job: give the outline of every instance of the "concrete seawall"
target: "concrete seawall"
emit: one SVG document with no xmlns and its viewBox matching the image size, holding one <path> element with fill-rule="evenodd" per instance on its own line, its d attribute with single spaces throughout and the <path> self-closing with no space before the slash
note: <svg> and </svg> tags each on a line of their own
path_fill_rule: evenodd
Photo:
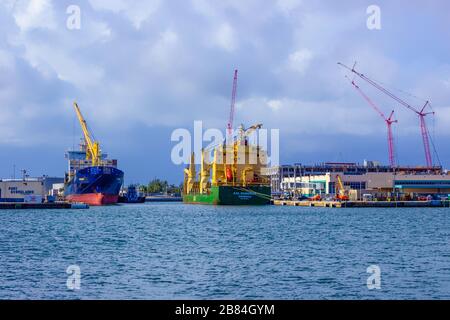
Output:
<svg viewBox="0 0 450 320">
<path fill-rule="evenodd" d="M 390 207 L 394 208 L 409 207 L 450 207 L 450 201 L 448 200 L 415 201 L 305 201 L 283 200 L 273 200 L 273 205 L 286 206 L 292 206 L 315 207 L 347 208 L 363 208 L 384 207 L 382 208 Z"/>
<path fill-rule="evenodd" d="M 88 205 L 82 204 L 72 204 L 67 202 L 45 203 L 26 203 L 22 202 L 12 203 L 8 203 L 4 202 L 6 203 L 0 203 L 0 210 L 23 209 L 88 209 L 89 207 Z"/>
</svg>

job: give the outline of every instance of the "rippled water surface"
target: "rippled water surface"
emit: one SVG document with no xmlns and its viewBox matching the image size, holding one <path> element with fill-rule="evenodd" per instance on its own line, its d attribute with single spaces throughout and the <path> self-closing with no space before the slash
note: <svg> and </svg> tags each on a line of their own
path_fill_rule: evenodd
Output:
<svg viewBox="0 0 450 320">
<path fill-rule="evenodd" d="M 161 203 L 157 204 L 125 205 L 77 210 L 0 211 L 0 298 L 37 299 L 236 299 L 433 299 L 450 299 L 450 209 L 331 209 L 270 206 L 264 207 L 220 207 Z M 368 290 L 366 267 L 374 264 L 381 268 L 381 290 Z M 74 291 L 67 289 L 68 265 L 78 265 L 81 270 L 81 289 Z"/>
</svg>

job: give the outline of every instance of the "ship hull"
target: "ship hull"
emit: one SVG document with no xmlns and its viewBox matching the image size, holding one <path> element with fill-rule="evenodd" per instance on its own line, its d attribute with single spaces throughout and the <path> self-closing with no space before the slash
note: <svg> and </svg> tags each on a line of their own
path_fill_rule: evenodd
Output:
<svg viewBox="0 0 450 320">
<path fill-rule="evenodd" d="M 100 206 L 105 205 L 114 204 L 118 202 L 118 195 L 113 195 L 98 193 L 89 193 L 91 194 L 86 194 L 70 195 L 65 198 L 70 202 L 80 202 L 91 205 L 92 206 Z"/>
<path fill-rule="evenodd" d="M 270 204 L 271 189 L 270 186 L 248 186 L 244 187 L 222 186 L 212 186 L 209 193 L 203 194 L 198 193 L 184 194 L 183 197 L 183 202 L 191 204 L 201 204 L 224 205 L 266 205 Z"/>
<path fill-rule="evenodd" d="M 73 202 L 82 202 L 94 206 L 113 204 L 118 202 L 119 192 L 123 182 L 124 173 L 120 170 L 114 167 L 104 166 L 93 166 L 77 170 L 75 176 L 66 183 L 65 190 L 65 196 L 68 201 Z"/>
</svg>

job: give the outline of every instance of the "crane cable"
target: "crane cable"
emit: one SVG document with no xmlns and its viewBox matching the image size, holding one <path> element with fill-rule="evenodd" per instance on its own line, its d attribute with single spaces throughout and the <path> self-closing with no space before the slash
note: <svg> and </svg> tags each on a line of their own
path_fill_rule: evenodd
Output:
<svg viewBox="0 0 450 320">
<path fill-rule="evenodd" d="M 431 143 L 434 153 L 436 157 L 436 159 L 440 167 L 441 166 L 442 168 L 442 164 L 438 154 L 437 151 L 434 141 L 435 137 L 435 119 L 434 112 L 430 104 L 430 107 L 433 112 L 433 136 L 430 135 L 430 133 L 427 128 L 429 139 Z"/>
<path fill-rule="evenodd" d="M 427 102 L 428 100 L 421 97 L 415 95 L 411 93 L 404 90 L 400 89 L 396 87 L 378 80 L 374 80 L 372 77 L 370 79 L 375 82 L 391 89 L 402 93 L 408 96 L 421 101 L 422 102 Z"/>
</svg>

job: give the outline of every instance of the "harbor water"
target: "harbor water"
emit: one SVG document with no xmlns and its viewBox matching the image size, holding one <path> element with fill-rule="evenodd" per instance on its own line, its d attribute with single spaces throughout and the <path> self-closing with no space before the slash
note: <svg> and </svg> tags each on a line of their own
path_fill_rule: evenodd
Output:
<svg viewBox="0 0 450 320">
<path fill-rule="evenodd" d="M 93 207 L 88 210 L 0 210 L 0 299 L 348 299 L 450 299 L 450 208 L 385 208 L 343 209 L 271 206 L 255 207 L 228 207 L 174 203 L 148 203 L 144 204 Z M 379 289 L 369 289 L 367 268 L 373 265 L 380 267 Z M 66 272 L 69 266 L 77 266 L 80 272 L 79 289 L 68 286 L 68 279 L 73 275 Z"/>
</svg>

